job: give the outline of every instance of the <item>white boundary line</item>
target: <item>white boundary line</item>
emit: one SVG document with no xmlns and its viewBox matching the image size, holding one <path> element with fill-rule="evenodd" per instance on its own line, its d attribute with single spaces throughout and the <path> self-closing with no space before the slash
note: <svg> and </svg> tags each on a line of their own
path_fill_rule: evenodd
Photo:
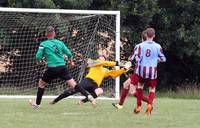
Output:
<svg viewBox="0 0 200 128">
<path fill-rule="evenodd" d="M 37 96 L 29 95 L 0 95 L 0 100 L 3 99 L 35 99 L 36 97 Z M 70 98 L 77 99 L 81 99 L 86 97 L 82 96 L 70 96 L 66 99 L 72 99 Z M 105 99 L 108 100 L 116 100 L 116 98 L 101 97 L 99 97 L 96 99 L 105 100 Z M 43 96 L 44 99 L 53 99 L 57 97 L 58 96 Z"/>
</svg>

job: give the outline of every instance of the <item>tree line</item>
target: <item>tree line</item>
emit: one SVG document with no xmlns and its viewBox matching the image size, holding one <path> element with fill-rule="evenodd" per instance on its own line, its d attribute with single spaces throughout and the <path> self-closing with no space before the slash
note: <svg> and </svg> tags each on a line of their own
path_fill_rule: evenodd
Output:
<svg viewBox="0 0 200 128">
<path fill-rule="evenodd" d="M 167 60 L 167 63 L 159 65 L 159 69 L 158 73 L 159 79 L 158 89 L 170 89 L 175 90 L 180 87 L 185 87 L 188 83 L 192 83 L 187 85 L 193 86 L 198 86 L 200 81 L 200 35 L 200 16 L 199 18 L 200 10 L 200 0 L 86 0 L 47 0 L 43 1 L 39 0 L 1 0 L 0 5 L 4 7 L 12 7 L 35 8 L 52 8 L 69 9 L 73 9 L 102 10 L 120 10 L 121 14 L 121 36 L 127 38 L 128 40 L 123 52 L 125 52 L 126 59 L 130 55 L 135 44 L 140 43 L 140 34 L 144 29 L 148 27 L 152 27 L 156 29 L 156 36 L 155 40 L 163 47 Z"/>
</svg>

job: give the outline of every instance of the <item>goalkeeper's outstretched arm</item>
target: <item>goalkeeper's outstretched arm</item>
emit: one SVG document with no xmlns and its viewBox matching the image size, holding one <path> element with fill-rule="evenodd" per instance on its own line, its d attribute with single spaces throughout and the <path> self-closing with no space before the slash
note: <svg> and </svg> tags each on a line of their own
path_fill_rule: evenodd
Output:
<svg viewBox="0 0 200 128">
<path fill-rule="evenodd" d="M 105 75 L 105 77 L 111 76 L 112 77 L 117 77 L 124 73 L 128 71 L 132 65 L 130 61 L 127 61 L 127 62 L 123 64 L 118 64 L 122 66 L 122 67 L 124 67 L 118 70 L 109 70 Z"/>
<path fill-rule="evenodd" d="M 97 60 L 92 60 L 88 61 L 88 67 L 102 66 L 108 66 L 113 67 L 111 66 L 116 66 L 119 64 L 115 61 L 111 61 Z"/>
<path fill-rule="evenodd" d="M 104 77 L 117 77 L 126 72 L 126 69 L 124 68 L 122 68 L 118 70 L 110 70 L 106 73 Z"/>
</svg>

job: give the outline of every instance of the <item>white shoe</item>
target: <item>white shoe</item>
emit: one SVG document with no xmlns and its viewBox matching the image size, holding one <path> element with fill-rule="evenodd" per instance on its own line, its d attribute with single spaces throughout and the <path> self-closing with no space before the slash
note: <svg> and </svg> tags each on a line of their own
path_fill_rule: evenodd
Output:
<svg viewBox="0 0 200 128">
<path fill-rule="evenodd" d="M 28 102 L 31 107 L 35 109 L 39 109 L 40 105 L 38 105 L 35 103 L 30 99 L 29 98 Z"/>
<path fill-rule="evenodd" d="M 123 109 L 123 105 L 119 105 L 118 103 L 112 103 L 113 106 L 118 109 Z"/>
<path fill-rule="evenodd" d="M 91 102 L 93 107 L 95 108 L 96 106 L 96 101 L 93 97 L 92 95 L 88 95 L 88 100 Z"/>
</svg>

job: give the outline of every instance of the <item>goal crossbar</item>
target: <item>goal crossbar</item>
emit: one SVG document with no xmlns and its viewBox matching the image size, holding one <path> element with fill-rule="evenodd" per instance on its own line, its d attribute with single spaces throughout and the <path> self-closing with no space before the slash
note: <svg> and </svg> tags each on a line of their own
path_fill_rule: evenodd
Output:
<svg viewBox="0 0 200 128">
<path fill-rule="evenodd" d="M 0 11 L 7 12 L 21 12 L 36 13 L 56 13 L 63 14 L 61 13 L 67 14 L 65 13 L 70 14 L 99 14 L 114 15 L 119 15 L 120 13 L 120 11 L 112 11 L 96 10 L 76 10 L 60 9 L 41 9 L 37 8 L 39 9 L 35 8 L 36 9 L 28 8 L 8 8 L 0 7 Z"/>
</svg>

